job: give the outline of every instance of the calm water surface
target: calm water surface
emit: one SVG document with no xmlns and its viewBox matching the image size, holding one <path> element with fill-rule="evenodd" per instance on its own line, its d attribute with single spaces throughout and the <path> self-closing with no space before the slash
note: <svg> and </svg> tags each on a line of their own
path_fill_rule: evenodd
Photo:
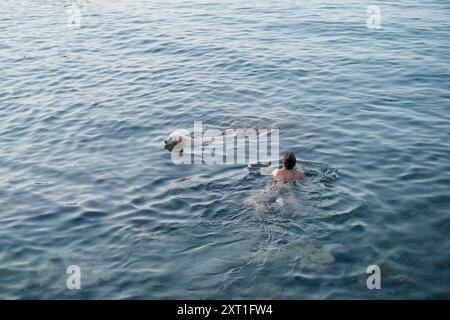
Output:
<svg viewBox="0 0 450 320">
<path fill-rule="evenodd" d="M 450 91 L 449 4 L 444 1 L 377 1 L 382 13 L 382 30 L 367 29 L 367 1 L 204 1 L 193 3 L 186 1 L 81 1 L 81 29 L 68 26 L 70 1 L 2 1 L 0 10 L 0 298 L 52 299 L 57 298 L 157 299 L 182 298 L 334 299 L 339 298 L 450 298 Z M 244 165 L 220 166 L 208 165 L 176 166 L 163 148 L 163 140 L 175 128 L 191 128 L 195 119 L 212 128 L 280 128 L 281 150 L 294 150 L 307 178 L 290 188 L 275 186 L 269 175 L 272 166 L 251 170 Z M 82 267 L 82 290 L 66 290 L 66 268 L 73 263 Z M 371 291 L 366 288 L 366 267 L 379 264 L 382 274 L 382 290 Z"/>
</svg>

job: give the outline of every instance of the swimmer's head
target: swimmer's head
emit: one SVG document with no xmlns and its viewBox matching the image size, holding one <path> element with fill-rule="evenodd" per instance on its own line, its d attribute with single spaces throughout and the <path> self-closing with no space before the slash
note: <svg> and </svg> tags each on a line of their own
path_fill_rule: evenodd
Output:
<svg viewBox="0 0 450 320">
<path fill-rule="evenodd" d="M 286 169 L 293 169 L 296 164 L 296 158 L 294 153 L 292 152 L 286 152 L 283 157 L 283 164 Z"/>
</svg>

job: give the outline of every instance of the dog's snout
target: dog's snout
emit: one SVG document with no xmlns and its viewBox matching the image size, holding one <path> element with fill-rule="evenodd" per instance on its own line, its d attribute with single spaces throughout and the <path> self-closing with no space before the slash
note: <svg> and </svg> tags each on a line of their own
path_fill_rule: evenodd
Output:
<svg viewBox="0 0 450 320">
<path fill-rule="evenodd" d="M 163 142 L 167 144 L 167 140 L 163 140 L 165 141 Z"/>
</svg>

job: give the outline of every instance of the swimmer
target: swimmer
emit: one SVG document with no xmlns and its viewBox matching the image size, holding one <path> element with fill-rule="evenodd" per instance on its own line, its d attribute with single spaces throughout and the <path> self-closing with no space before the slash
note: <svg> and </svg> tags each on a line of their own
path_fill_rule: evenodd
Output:
<svg viewBox="0 0 450 320">
<path fill-rule="evenodd" d="M 272 175 L 275 179 L 285 181 L 291 181 L 299 179 L 304 177 L 304 173 L 303 171 L 294 169 L 296 162 L 296 158 L 294 153 L 292 152 L 288 152 L 284 154 L 283 159 L 283 168 L 277 169 L 275 169 L 272 173 Z"/>
</svg>

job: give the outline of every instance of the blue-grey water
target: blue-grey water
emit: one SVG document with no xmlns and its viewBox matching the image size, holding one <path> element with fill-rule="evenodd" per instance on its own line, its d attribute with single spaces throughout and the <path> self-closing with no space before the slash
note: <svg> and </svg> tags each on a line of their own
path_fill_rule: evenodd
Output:
<svg viewBox="0 0 450 320">
<path fill-rule="evenodd" d="M 7 0 L 0 3 L 0 298 L 13 299 L 170 299 L 217 299 L 222 298 L 279 299 L 347 299 L 450 298 L 450 62 L 450 4 L 445 1 L 263 1 L 98 1 Z M 252 170 L 244 165 L 174 165 L 162 141 L 176 128 L 192 128 L 194 119 L 211 128 L 280 128 L 280 151 L 294 150 L 307 177 L 293 186 L 277 187 L 269 175 L 274 166 Z M 69 290 L 66 286 L 68 265 L 81 267 L 81 290 Z M 369 290 L 366 285 L 368 265 L 381 267 L 381 290 Z M 367 5 L 376 4 L 381 8 L 381 29 L 367 28 Z M 80 7 L 80 16 L 73 17 L 72 4 Z"/>
</svg>

